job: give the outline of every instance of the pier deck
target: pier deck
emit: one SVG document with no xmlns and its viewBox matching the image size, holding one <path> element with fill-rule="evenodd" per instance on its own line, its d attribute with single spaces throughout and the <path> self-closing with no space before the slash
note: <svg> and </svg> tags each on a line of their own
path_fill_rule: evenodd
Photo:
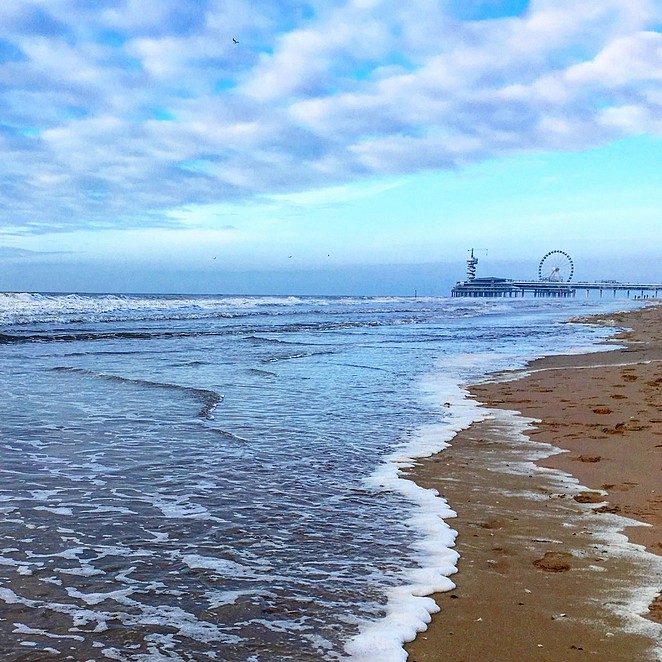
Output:
<svg viewBox="0 0 662 662">
<path fill-rule="evenodd" d="M 481 279 L 477 278 L 472 280 L 458 282 L 451 292 L 451 297 L 523 297 L 527 294 L 537 297 L 575 297 L 578 292 L 585 292 L 587 297 L 591 291 L 598 292 L 601 297 L 606 293 L 611 293 L 614 297 L 620 292 L 625 293 L 628 298 L 632 295 L 638 298 L 657 298 L 662 289 L 662 283 L 625 283 L 609 281 L 563 282 L 515 280 L 498 278 L 491 278 Z"/>
</svg>

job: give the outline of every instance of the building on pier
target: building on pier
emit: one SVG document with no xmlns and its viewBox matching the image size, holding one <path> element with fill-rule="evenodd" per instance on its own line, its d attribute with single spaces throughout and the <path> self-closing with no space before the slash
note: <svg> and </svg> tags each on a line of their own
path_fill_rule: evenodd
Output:
<svg viewBox="0 0 662 662">
<path fill-rule="evenodd" d="M 475 249 L 471 248 L 467 263 L 467 277 L 466 281 L 458 282 L 451 292 L 452 297 L 511 297 L 523 296 L 522 290 L 514 285 L 511 279 L 495 277 L 490 277 L 476 278 L 476 272 L 478 263 L 478 259 L 474 253 Z"/>
<path fill-rule="evenodd" d="M 506 297 L 521 296 L 521 290 L 513 285 L 513 281 L 505 278 L 489 277 L 483 278 L 475 278 L 462 282 L 457 283 L 452 292 L 453 297 L 463 296 L 470 297 Z"/>
</svg>

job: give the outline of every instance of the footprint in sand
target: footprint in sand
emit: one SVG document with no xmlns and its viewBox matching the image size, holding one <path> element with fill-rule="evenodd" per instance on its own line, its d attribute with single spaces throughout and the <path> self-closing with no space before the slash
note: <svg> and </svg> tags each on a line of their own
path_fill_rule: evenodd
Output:
<svg viewBox="0 0 662 662">
<path fill-rule="evenodd" d="M 489 529 L 498 529 L 502 528 L 503 524 L 501 520 L 496 519 L 492 519 L 484 522 L 479 522 L 478 525 L 480 528 Z"/>
<path fill-rule="evenodd" d="M 630 482 L 624 482 L 617 484 L 606 484 L 602 485 L 602 489 L 615 491 L 626 492 L 638 485 L 638 483 Z"/>
<path fill-rule="evenodd" d="M 575 459 L 582 462 L 584 462 L 593 463 L 598 462 L 601 460 L 601 456 L 597 455 L 594 456 L 590 455 L 580 455 Z"/>
<path fill-rule="evenodd" d="M 500 574 L 507 574 L 510 568 L 510 564 L 507 560 L 503 559 L 487 559 L 486 563 L 488 568 Z"/>
<path fill-rule="evenodd" d="M 574 496 L 573 499 L 579 503 L 597 503 L 605 501 L 605 497 L 598 492 L 588 491 L 584 491 Z"/>
<path fill-rule="evenodd" d="M 612 413 L 612 410 L 607 407 L 597 407 L 592 409 L 593 413 L 598 414 L 604 415 Z"/>
<path fill-rule="evenodd" d="M 541 570 L 549 572 L 565 572 L 571 570 L 571 564 L 572 554 L 565 552 L 546 552 L 542 558 L 532 562 L 534 566 Z"/>
<path fill-rule="evenodd" d="M 612 427 L 603 427 L 602 432 L 609 434 L 623 434 L 625 430 L 625 423 L 619 423 Z"/>
<path fill-rule="evenodd" d="M 605 506 L 598 507 L 593 509 L 593 512 L 598 513 L 604 513 L 617 514 L 621 512 L 621 508 L 617 505 L 603 505 Z"/>
<path fill-rule="evenodd" d="M 662 593 L 657 596 L 653 602 L 649 607 L 649 611 L 652 619 L 658 622 L 662 622 Z"/>
</svg>

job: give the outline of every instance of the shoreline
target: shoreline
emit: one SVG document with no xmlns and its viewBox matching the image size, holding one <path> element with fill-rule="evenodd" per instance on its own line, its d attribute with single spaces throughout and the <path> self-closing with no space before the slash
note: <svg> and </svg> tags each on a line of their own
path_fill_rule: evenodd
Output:
<svg viewBox="0 0 662 662">
<path fill-rule="evenodd" d="M 458 573 L 452 577 L 456 589 L 433 596 L 441 611 L 433 616 L 430 627 L 405 647 L 411 662 L 447 659 L 534 660 L 582 659 L 586 655 L 613 660 L 655 660 L 662 632 L 660 599 L 648 610 L 662 583 L 662 499 L 658 492 L 662 441 L 659 411 L 662 322 L 662 306 L 649 306 L 633 311 L 603 315 L 576 321 L 631 328 L 612 337 L 622 348 L 604 352 L 540 358 L 529 363 L 525 370 L 493 375 L 497 381 L 471 386 L 470 392 L 488 412 L 485 419 L 458 433 L 447 450 L 418 462 L 406 476 L 424 488 L 436 488 L 458 514 L 452 525 L 457 532 Z"/>
</svg>

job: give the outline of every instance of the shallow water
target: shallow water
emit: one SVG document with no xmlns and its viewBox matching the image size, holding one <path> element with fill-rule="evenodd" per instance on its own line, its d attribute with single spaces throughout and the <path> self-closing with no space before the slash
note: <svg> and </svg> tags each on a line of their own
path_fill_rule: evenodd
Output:
<svg viewBox="0 0 662 662">
<path fill-rule="evenodd" d="M 627 302 L 475 301 L 423 298 L 167 297 L 0 294 L 0 362 L 3 378 L 0 429 L 0 657 L 11 660 L 28 653 L 32 659 L 321 660 L 357 655 L 389 629 L 384 614 L 398 612 L 410 625 L 420 620 L 407 592 L 406 572 L 437 564 L 423 544 L 447 509 L 440 499 L 417 494 L 395 476 L 398 459 L 439 448 L 477 413 L 457 386 L 493 370 L 518 365 L 531 356 L 585 346 L 606 335 L 604 330 L 560 323 L 568 316 L 627 306 Z M 401 657 L 402 632 L 393 632 L 384 660 Z M 438 507 L 423 524 L 415 519 L 431 498 Z"/>
</svg>

